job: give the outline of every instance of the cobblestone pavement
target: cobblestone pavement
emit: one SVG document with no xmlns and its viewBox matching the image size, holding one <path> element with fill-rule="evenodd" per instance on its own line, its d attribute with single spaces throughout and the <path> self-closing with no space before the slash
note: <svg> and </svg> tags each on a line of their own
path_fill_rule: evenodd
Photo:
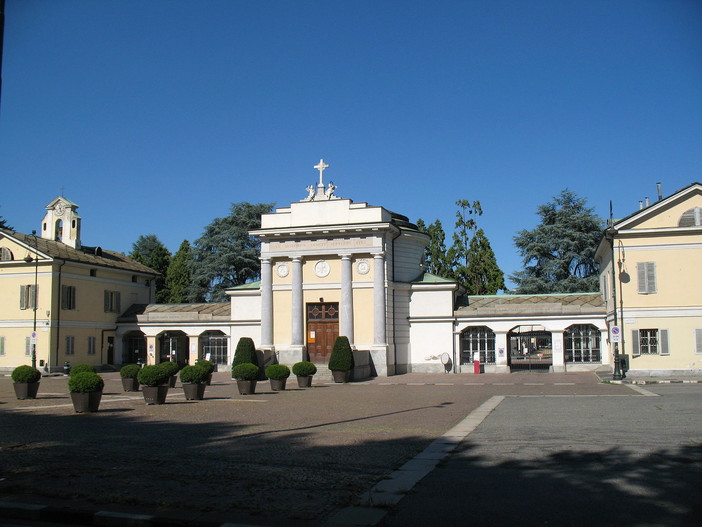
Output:
<svg viewBox="0 0 702 527">
<path fill-rule="evenodd" d="M 422 450 L 494 395 L 636 395 L 629 386 L 603 383 L 592 373 L 542 374 L 485 374 L 403 375 L 358 383 L 314 385 L 311 389 L 298 389 L 294 379 L 289 379 L 286 392 L 273 392 L 268 382 L 259 382 L 256 395 L 240 396 L 227 372 L 216 373 L 203 401 L 185 401 L 180 384 L 170 390 L 166 405 L 146 406 L 141 393 L 123 393 L 118 373 L 104 373 L 106 387 L 98 414 L 74 414 L 64 376 L 42 378 L 37 400 L 16 400 L 10 377 L 0 377 L 0 500 L 7 502 L 44 503 L 62 507 L 158 514 L 184 521 L 236 522 L 260 525 L 321 525 L 337 510 L 356 504 L 363 493 Z"/>
</svg>

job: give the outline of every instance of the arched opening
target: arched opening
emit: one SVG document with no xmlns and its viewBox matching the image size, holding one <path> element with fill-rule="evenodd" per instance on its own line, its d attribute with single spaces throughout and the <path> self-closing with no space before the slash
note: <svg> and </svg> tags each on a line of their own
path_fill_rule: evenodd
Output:
<svg viewBox="0 0 702 527">
<path fill-rule="evenodd" d="M 199 336 L 199 349 L 198 358 L 209 360 L 217 365 L 228 365 L 228 338 L 222 331 L 208 331 Z"/>
<path fill-rule="evenodd" d="M 601 363 L 601 354 L 600 343 L 601 335 L 600 330 L 593 325 L 573 325 L 564 330 L 564 358 L 566 363 Z"/>
<path fill-rule="evenodd" d="M 513 328 L 508 334 L 509 357 L 510 361 L 509 363 L 511 372 L 520 371 L 527 371 L 546 372 L 550 371 L 553 362 L 552 355 L 552 339 L 551 332 L 547 331 L 543 326 L 537 325 L 525 325 Z"/>
<path fill-rule="evenodd" d="M 158 335 L 159 362 L 173 361 L 178 362 L 181 367 L 188 363 L 188 337 L 183 331 L 168 331 Z"/>
<path fill-rule="evenodd" d="M 132 331 L 126 334 L 125 334 L 122 340 L 122 347 L 123 351 L 122 356 L 122 364 L 135 364 L 137 363 L 146 364 L 147 360 L 147 341 L 145 335 L 139 331 Z"/>
<path fill-rule="evenodd" d="M 63 221 L 60 219 L 55 222 L 54 240 L 57 241 L 62 241 L 63 229 Z"/>
<path fill-rule="evenodd" d="M 475 327 L 468 327 L 461 332 L 460 343 L 461 357 L 461 365 L 473 364 L 473 357 L 476 352 L 480 354 L 480 364 L 495 364 L 495 334 L 488 326 L 479 326 Z"/>
</svg>

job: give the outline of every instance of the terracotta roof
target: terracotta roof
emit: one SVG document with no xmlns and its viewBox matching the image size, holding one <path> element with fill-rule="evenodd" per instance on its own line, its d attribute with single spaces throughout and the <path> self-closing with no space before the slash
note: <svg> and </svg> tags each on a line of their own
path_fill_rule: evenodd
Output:
<svg viewBox="0 0 702 527">
<path fill-rule="evenodd" d="M 182 304 L 134 304 L 118 319 L 118 323 L 139 322 L 178 322 L 227 321 L 231 320 L 231 303 L 204 303 Z"/>
<path fill-rule="evenodd" d="M 601 294 L 597 293 L 554 294 L 532 295 L 506 295 L 468 296 L 459 298 L 456 316 L 532 315 L 562 315 L 585 314 L 605 314 L 605 306 Z"/>
<path fill-rule="evenodd" d="M 160 273 L 120 253 L 95 247 L 84 246 L 79 249 L 75 249 L 63 243 L 4 229 L 0 229 L 1 233 L 33 248 L 35 244 L 38 251 L 53 258 L 74 262 L 79 262 L 92 265 L 149 274 L 158 276 Z"/>
</svg>

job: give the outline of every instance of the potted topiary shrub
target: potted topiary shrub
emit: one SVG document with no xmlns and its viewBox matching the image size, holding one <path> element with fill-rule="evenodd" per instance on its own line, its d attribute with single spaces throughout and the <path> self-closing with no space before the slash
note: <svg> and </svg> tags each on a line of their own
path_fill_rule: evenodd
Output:
<svg viewBox="0 0 702 527">
<path fill-rule="evenodd" d="M 207 373 L 206 385 L 211 385 L 212 373 L 214 372 L 215 366 L 211 361 L 203 359 L 198 359 L 194 365 L 199 366 L 205 369 Z"/>
<path fill-rule="evenodd" d="M 124 391 L 129 392 L 135 392 L 139 391 L 139 382 L 137 378 L 138 373 L 141 369 L 140 365 L 134 364 L 129 364 L 124 366 L 120 370 L 120 374 Z"/>
<path fill-rule="evenodd" d="M 259 368 L 256 364 L 250 363 L 241 363 L 232 367 L 232 377 L 236 379 L 239 392 L 241 395 L 254 394 L 259 373 Z"/>
<path fill-rule="evenodd" d="M 198 364 L 193 366 L 185 366 L 180 372 L 180 377 L 186 400 L 202 400 L 207 386 L 206 382 L 208 373 L 206 369 Z"/>
<path fill-rule="evenodd" d="M 339 336 L 336 340 L 329 361 L 329 368 L 332 372 L 333 377 L 335 382 L 340 383 L 348 382 L 354 365 L 353 353 L 349 342 L 347 336 Z"/>
<path fill-rule="evenodd" d="M 258 365 L 258 361 L 254 341 L 248 337 L 241 337 L 238 342 L 236 347 L 232 365 L 233 366 L 244 363 L 249 363 Z"/>
<path fill-rule="evenodd" d="M 79 413 L 90 412 L 97 412 L 101 399 L 104 386 L 104 382 L 101 376 L 94 372 L 86 371 L 75 374 L 71 374 L 68 382 L 68 386 L 75 412 Z"/>
<path fill-rule="evenodd" d="M 293 365 L 292 371 L 297 377 L 298 386 L 301 388 L 306 388 L 311 386 L 313 376 L 317 371 L 316 365 L 311 362 L 307 361 L 301 361 Z"/>
<path fill-rule="evenodd" d="M 277 391 L 281 391 L 285 390 L 286 383 L 287 379 L 290 375 L 290 369 L 288 366 L 280 364 L 270 364 L 265 370 L 265 374 L 270 380 L 272 390 Z"/>
<path fill-rule="evenodd" d="M 170 371 L 163 368 L 159 365 L 147 365 L 140 369 L 138 373 L 137 378 L 142 387 L 142 391 L 146 405 L 157 404 L 164 404 L 167 396 L 169 386 L 168 382 L 171 376 Z"/>
<path fill-rule="evenodd" d="M 17 399 L 35 399 L 38 392 L 41 377 L 41 373 L 39 370 L 28 365 L 23 365 L 15 368 L 11 375 L 15 392 Z"/>
<path fill-rule="evenodd" d="M 94 366 L 87 364 L 77 364 L 70 368 L 70 375 L 72 376 L 81 373 L 85 372 L 96 373 L 96 370 Z"/>
<path fill-rule="evenodd" d="M 168 372 L 169 376 L 169 387 L 174 388 L 176 384 L 177 376 L 180 367 L 177 362 L 171 361 L 166 361 L 158 364 L 159 367 Z"/>
</svg>

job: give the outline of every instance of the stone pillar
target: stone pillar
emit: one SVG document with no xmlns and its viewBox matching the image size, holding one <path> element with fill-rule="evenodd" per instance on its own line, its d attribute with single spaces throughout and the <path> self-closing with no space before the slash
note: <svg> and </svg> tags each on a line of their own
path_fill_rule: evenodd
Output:
<svg viewBox="0 0 702 527">
<path fill-rule="evenodd" d="M 146 359 L 148 365 L 152 365 L 156 364 L 159 358 L 159 353 L 157 343 L 157 335 L 152 336 L 148 335 L 146 336 L 147 346 L 147 355 Z"/>
<path fill-rule="evenodd" d="M 189 345 L 188 365 L 194 365 L 198 359 L 199 351 L 199 335 L 188 335 Z"/>
<path fill-rule="evenodd" d="M 292 346 L 297 347 L 303 346 L 304 340 L 304 331 L 303 294 L 303 282 L 302 261 L 302 257 L 292 257 L 292 264 L 292 331 L 291 340 Z"/>
<path fill-rule="evenodd" d="M 551 331 L 552 341 L 552 372 L 565 372 L 564 349 L 563 331 Z"/>
<path fill-rule="evenodd" d="M 387 346 L 386 329 L 386 306 L 385 283 L 385 256 L 383 252 L 372 255 L 374 256 L 374 346 Z"/>
<path fill-rule="evenodd" d="M 340 317 L 340 335 L 346 336 L 353 348 L 354 342 L 354 329 L 353 306 L 352 269 L 351 255 L 347 254 L 341 254 L 341 294 Z"/>
<path fill-rule="evenodd" d="M 272 263 L 270 258 L 261 258 L 261 347 L 265 349 L 273 349 L 273 302 L 272 279 Z"/>
</svg>

